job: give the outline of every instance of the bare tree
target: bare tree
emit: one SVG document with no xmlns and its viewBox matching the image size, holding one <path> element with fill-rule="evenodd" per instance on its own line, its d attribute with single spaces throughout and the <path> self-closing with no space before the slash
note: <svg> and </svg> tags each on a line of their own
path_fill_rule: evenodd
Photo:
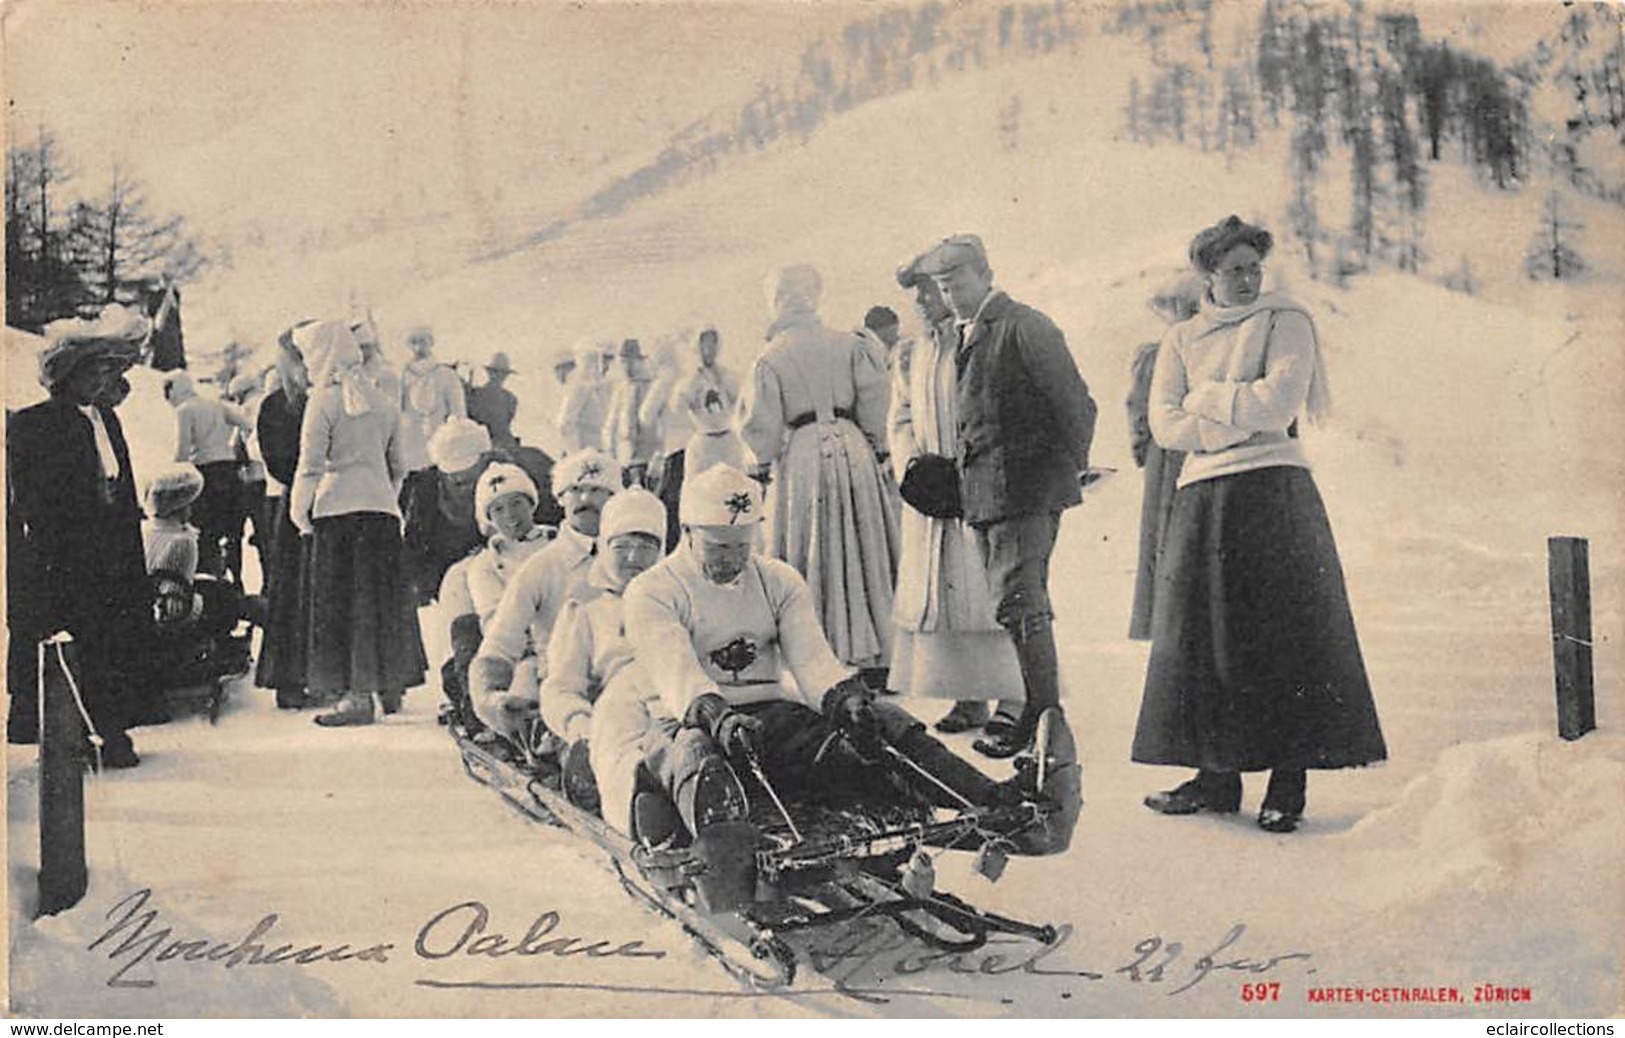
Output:
<svg viewBox="0 0 1625 1038">
<path fill-rule="evenodd" d="M 110 302 L 127 299 L 140 287 L 158 279 L 184 284 L 199 274 L 208 261 L 197 244 L 188 234 L 182 217 L 155 215 L 140 184 L 115 167 L 108 190 L 102 199 L 78 203 L 70 214 L 73 255 L 99 301 Z"/>
</svg>

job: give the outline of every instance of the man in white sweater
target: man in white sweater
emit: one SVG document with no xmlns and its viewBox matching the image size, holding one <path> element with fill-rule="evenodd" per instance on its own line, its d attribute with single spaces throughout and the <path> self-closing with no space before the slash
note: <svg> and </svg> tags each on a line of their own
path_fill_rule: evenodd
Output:
<svg viewBox="0 0 1625 1038">
<path fill-rule="evenodd" d="M 223 543 L 231 534 L 240 496 L 239 461 L 234 442 L 235 431 L 249 432 L 252 426 L 246 414 L 234 405 L 198 395 L 191 376 L 182 369 L 167 374 L 163 383 L 164 397 L 176 411 L 177 429 L 176 462 L 193 464 L 203 475 L 204 487 L 193 508 L 193 521 L 199 532 L 198 569 L 217 576 L 224 575 L 227 558 L 234 553 Z M 242 536 L 239 524 L 235 535 Z M 240 547 L 234 555 L 240 559 Z"/>
<path fill-rule="evenodd" d="M 755 526 L 762 521 L 762 497 L 758 483 L 732 467 L 717 464 L 685 485 L 681 509 L 684 538 L 676 551 L 630 584 L 625 591 L 625 628 L 635 661 L 612 680 L 594 708 L 591 742 L 606 822 L 632 833 L 639 769 L 664 791 L 684 826 L 702 842 L 712 826 L 734 827 L 743 818 L 744 796 L 733 768 L 759 763 L 776 786 L 788 790 L 827 790 L 839 784 L 863 790 L 877 784 L 876 772 L 849 749 L 887 742 L 937 778 L 939 785 L 906 770 L 896 774 L 923 797 L 948 807 L 964 806 L 959 796 L 946 796 L 943 783 L 971 801 L 987 805 L 1017 803 L 1026 797 L 1015 782 L 997 783 L 938 743 L 907 711 L 876 700 L 852 668 L 838 661 L 825 638 L 806 581 L 786 562 L 754 554 Z M 640 806 L 636 837 L 659 840 Z M 838 728 L 847 739 L 829 739 Z"/>
<path fill-rule="evenodd" d="M 565 604 L 573 599 L 589 600 L 601 592 L 589 584 L 588 575 L 595 554 L 603 507 L 621 487 L 621 469 L 615 461 L 597 450 L 588 449 L 570 453 L 553 470 L 553 490 L 565 510 L 566 520 L 556 539 L 530 557 L 509 582 L 487 627 L 469 673 L 470 696 L 477 717 L 491 729 L 519 744 L 539 714 L 538 684 L 546 677 L 546 651 L 554 624 Z"/>
</svg>

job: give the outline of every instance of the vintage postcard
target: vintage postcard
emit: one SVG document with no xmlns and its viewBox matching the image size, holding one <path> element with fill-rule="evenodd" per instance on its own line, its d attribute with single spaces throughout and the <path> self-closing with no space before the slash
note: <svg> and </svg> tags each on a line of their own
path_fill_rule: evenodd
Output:
<svg viewBox="0 0 1625 1038">
<path fill-rule="evenodd" d="M 6 129 L 7 1013 L 21 1018 L 426 1017 L 1599 1018 L 1622 1011 L 1625 559 L 1625 11 L 1611 3 L 1181 0 L 372 4 L 14 0 L 3 11 Z"/>
</svg>

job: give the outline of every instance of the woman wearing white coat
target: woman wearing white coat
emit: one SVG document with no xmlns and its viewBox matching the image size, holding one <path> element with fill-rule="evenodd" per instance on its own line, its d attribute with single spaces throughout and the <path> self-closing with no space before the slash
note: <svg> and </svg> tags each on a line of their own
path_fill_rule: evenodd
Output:
<svg viewBox="0 0 1625 1038">
<path fill-rule="evenodd" d="M 827 639 L 841 662 L 866 670 L 865 680 L 880 681 L 891 654 L 892 588 L 896 576 L 897 516 L 880 467 L 885 453 L 887 372 L 856 335 L 827 328 L 817 314 L 822 279 L 811 265 L 793 265 L 775 273 L 768 282 L 769 300 L 776 316 L 767 333 L 768 345 L 743 385 L 740 434 L 758 462 L 754 476 L 774 481 L 769 509 L 768 554 L 791 564 L 806 580 Z"/>
<path fill-rule="evenodd" d="M 987 700 L 1010 698 L 1013 706 L 999 711 L 1008 724 L 1019 718 L 1022 680 L 1015 650 L 1007 631 L 995 619 L 994 604 L 973 531 L 959 518 L 934 518 L 905 503 L 900 514 L 901 547 L 895 605 L 896 629 L 888 689 L 915 696 L 957 700 L 955 707 L 935 725 L 940 732 L 957 733 L 988 723 Z M 913 262 L 898 271 L 898 284 L 913 291 L 926 331 L 906 353 L 900 345 L 894 378 L 890 416 L 891 463 L 901 484 L 911 464 L 924 457 L 955 458 L 958 452 L 956 338 L 952 315 L 932 278 L 917 275 Z"/>
</svg>

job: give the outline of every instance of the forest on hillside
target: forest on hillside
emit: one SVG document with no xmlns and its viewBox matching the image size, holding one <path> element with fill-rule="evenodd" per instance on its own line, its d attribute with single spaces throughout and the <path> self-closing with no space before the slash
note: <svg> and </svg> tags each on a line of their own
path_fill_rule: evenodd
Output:
<svg viewBox="0 0 1625 1038">
<path fill-rule="evenodd" d="M 1429 263 L 1425 246 L 1431 167 L 1450 161 L 1470 166 L 1488 189 L 1509 192 L 1545 184 L 1541 221 L 1532 229 L 1525 270 L 1531 278 L 1568 278 L 1586 269 L 1574 242 L 1581 227 L 1568 212 L 1576 195 L 1625 207 L 1625 79 L 1625 10 L 1604 2 L 1575 3 L 1514 61 L 1505 62 L 1427 35 L 1415 12 L 1359 1 L 1267 0 L 1247 25 L 1222 29 L 1219 0 L 1136 0 L 1105 11 L 1086 0 L 960 6 L 930 0 L 861 18 L 804 50 L 798 67 L 733 110 L 693 122 L 647 162 L 592 194 L 577 216 L 604 217 L 749 154 L 810 138 L 826 121 L 859 105 L 947 77 L 1055 54 L 1078 55 L 1091 34 L 1121 37 L 1145 48 L 1146 70 L 1126 83 L 1123 135 L 1148 145 L 1171 142 L 1229 154 L 1253 149 L 1271 134 L 1286 134 L 1291 176 L 1290 230 L 1313 272 L 1338 279 L 1381 264 L 1417 273 Z M 999 133 L 1007 148 L 1020 144 L 1021 98 L 1010 97 L 1001 111 Z M 527 238 L 520 247 L 557 237 L 571 221 L 562 219 Z M 1457 288 L 1473 289 L 1471 270 L 1454 275 Z"/>
</svg>

